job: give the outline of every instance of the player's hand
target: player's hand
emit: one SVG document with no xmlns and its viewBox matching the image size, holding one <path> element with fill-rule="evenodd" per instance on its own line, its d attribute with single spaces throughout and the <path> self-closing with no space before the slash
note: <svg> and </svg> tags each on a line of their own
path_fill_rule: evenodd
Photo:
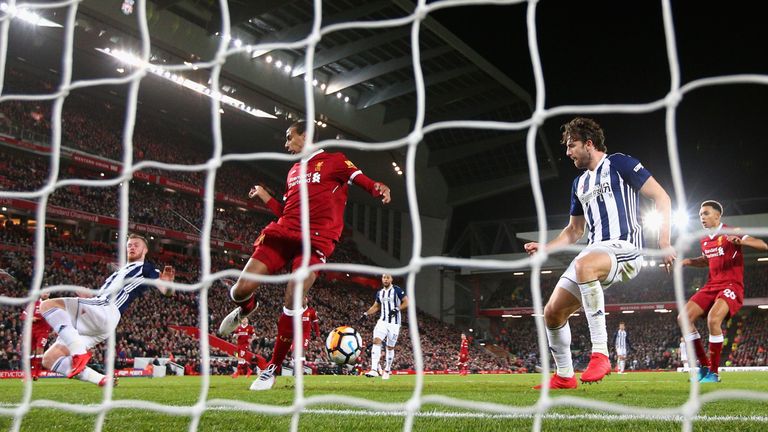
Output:
<svg viewBox="0 0 768 432">
<path fill-rule="evenodd" d="M 399 309 L 392 309 L 389 313 L 389 318 L 395 317 L 399 311 Z"/>
<path fill-rule="evenodd" d="M 266 188 L 260 185 L 252 186 L 248 194 L 249 198 L 253 198 L 257 196 L 265 203 L 269 201 L 272 197 L 266 189 Z"/>
<path fill-rule="evenodd" d="M 361 323 L 363 323 L 367 321 L 368 315 L 367 313 L 363 313 L 359 318 L 358 321 Z"/>
<path fill-rule="evenodd" d="M 533 255 L 534 253 L 538 252 L 539 247 L 539 243 L 537 242 L 529 242 L 524 245 L 525 250 L 529 255 Z"/>
<path fill-rule="evenodd" d="M 374 184 L 374 191 L 375 189 L 379 193 L 382 198 L 382 203 L 387 204 L 391 201 L 390 188 L 386 185 L 382 183 L 378 182 L 377 182 L 375 183 Z"/>
<path fill-rule="evenodd" d="M 166 265 L 163 270 L 163 271 L 160 276 L 161 281 L 162 280 L 171 282 L 175 280 L 175 270 L 172 266 L 168 265 Z"/>
<path fill-rule="evenodd" d="M 666 270 L 668 274 L 672 271 L 675 259 L 676 259 L 676 252 L 669 243 L 665 242 L 659 242 L 659 248 L 667 251 L 663 258 L 663 262 Z"/>
<path fill-rule="evenodd" d="M 725 237 L 727 238 L 727 240 L 736 245 L 741 245 L 742 241 L 742 237 L 741 236 L 733 235 L 729 235 Z"/>
</svg>

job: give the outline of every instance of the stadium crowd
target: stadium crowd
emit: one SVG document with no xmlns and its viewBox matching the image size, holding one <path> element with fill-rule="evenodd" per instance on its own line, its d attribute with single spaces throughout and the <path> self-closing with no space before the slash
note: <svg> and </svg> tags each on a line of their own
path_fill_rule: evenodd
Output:
<svg viewBox="0 0 768 432">
<path fill-rule="evenodd" d="M 116 366 L 129 367 L 135 357 L 173 356 L 192 373 L 200 371 L 200 342 L 168 326 L 199 326 L 201 292 L 178 292 L 170 299 L 152 291 L 132 304 L 116 331 Z M 81 222 L 78 226 L 53 224 L 46 228 L 45 265 L 42 286 L 75 285 L 96 289 L 110 272 L 116 256 L 115 242 L 105 240 L 106 227 L 98 234 Z M 62 116 L 62 144 L 68 148 L 115 161 L 122 160 L 123 111 L 118 106 L 72 93 L 66 101 Z M 310 292 L 309 303 L 317 309 L 322 335 L 314 335 L 305 359 L 313 366 L 330 366 L 324 347 L 324 335 L 338 325 L 351 324 L 359 330 L 369 346 L 375 322 L 357 323 L 357 317 L 373 303 L 373 289 L 321 277 Z M 200 196 L 133 179 L 130 188 L 130 221 L 197 235 L 203 224 L 203 201 Z M 624 319 L 631 336 L 630 369 L 666 369 L 678 366 L 679 331 L 674 314 L 639 313 L 609 317 L 609 331 Z M 471 345 L 472 369 L 535 369 L 540 361 L 534 321 L 528 318 L 491 321 L 488 350 L 477 343 Z M 150 117 L 138 116 L 133 139 L 134 161 L 151 160 L 187 165 L 205 163 L 213 151 L 204 138 L 169 128 Z M 33 236 L 28 220 L 17 226 L 9 220 L 0 228 L 0 295 L 18 297 L 27 295 L 32 282 Z M 745 310 L 729 323 L 726 333 L 732 342 L 728 360 L 737 365 L 765 364 L 768 314 L 761 310 Z M 0 133 L 46 145 L 50 140 L 51 102 L 0 102 Z M 425 369 L 455 371 L 461 331 L 419 310 L 418 324 Z M 37 190 L 47 182 L 51 168 L 49 157 L 5 148 L 0 154 L 0 190 Z M 252 244 L 255 234 L 271 219 L 271 215 L 217 201 L 212 228 L 212 237 L 245 245 Z M 48 204 L 103 216 L 118 217 L 118 187 L 64 186 L 52 193 Z M 606 304 L 674 300 L 671 278 L 660 270 L 650 268 L 631 281 L 606 291 Z M 275 323 L 281 309 L 283 285 L 265 285 L 258 294 L 261 305 L 251 322 L 257 332 L 251 351 L 269 358 L 274 345 Z M 500 278 L 493 286 L 483 287 L 482 308 L 532 306 L 529 276 Z M 1 305 L 0 316 L 0 369 L 18 369 L 21 346 L 21 308 Z M 175 266 L 178 283 L 197 284 L 202 278 L 201 264 L 193 245 L 183 251 L 155 243 L 151 258 L 159 268 L 166 264 Z M 215 189 L 243 198 L 247 192 L 242 185 L 265 184 L 278 194 L 283 186 L 270 179 L 260 177 L 237 163 L 226 163 L 218 171 Z M 217 280 L 208 288 L 208 330 L 211 334 L 231 307 L 227 290 L 232 280 Z M 574 317 L 571 324 L 576 368 L 585 366 L 589 356 L 589 335 L 582 317 Z M 745 279 L 747 297 L 768 297 L 768 267 L 750 263 Z M 102 173 L 63 158 L 58 179 L 112 179 L 116 173 Z M 396 350 L 395 368 L 408 369 L 415 365 L 409 327 L 416 323 L 404 322 Z M 6 72 L 7 92 L 29 92 L 36 86 L 50 92 L 53 86 L 41 80 L 30 86 L 28 77 L 12 69 Z M 159 175 L 202 189 L 205 173 L 146 169 L 143 173 Z M 350 241 L 341 241 L 331 262 L 371 263 Z M 211 271 L 241 268 L 246 257 L 215 250 L 212 255 Z M 704 282 L 706 272 L 685 270 L 685 294 L 687 298 Z M 213 350 L 212 373 L 230 373 L 233 360 L 224 353 Z M 548 298 L 560 274 L 542 275 L 543 298 Z M 104 362 L 102 348 L 94 351 L 94 362 Z M 367 354 L 361 365 L 366 368 Z"/>
</svg>

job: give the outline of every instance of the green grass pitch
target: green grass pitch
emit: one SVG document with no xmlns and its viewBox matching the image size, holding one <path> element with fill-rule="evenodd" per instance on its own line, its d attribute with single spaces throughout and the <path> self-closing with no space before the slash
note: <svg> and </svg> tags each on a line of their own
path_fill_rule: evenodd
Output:
<svg viewBox="0 0 768 432">
<path fill-rule="evenodd" d="M 629 373 L 622 375 L 612 374 L 599 384 L 583 385 L 576 390 L 551 392 L 553 397 L 572 396 L 650 408 L 674 408 L 686 402 L 690 388 L 685 373 Z M 763 400 L 723 400 L 704 404 L 694 425 L 696 431 L 768 431 L 768 372 L 723 373 L 723 383 L 702 385 L 701 393 L 717 390 L 745 390 L 765 392 Z M 534 405 L 540 393 L 530 388 L 541 378 L 538 374 L 514 375 L 426 376 L 423 393 L 521 407 Z M 504 431 L 531 430 L 534 420 L 532 416 L 517 416 L 479 412 L 432 404 L 423 405 L 413 424 L 416 431 Z M 683 429 L 680 419 L 649 420 L 634 418 L 618 418 L 617 414 L 574 407 L 555 407 L 542 420 L 543 431 L 678 431 Z M 388 381 L 349 376 L 306 376 L 304 397 L 326 394 L 351 396 L 378 401 L 403 403 L 412 396 L 416 378 L 412 376 L 394 376 Z M 325 404 L 307 406 L 309 412 L 301 414 L 298 426 L 300 431 L 383 431 L 402 430 L 405 421 L 402 414 L 377 412 L 353 413 L 354 406 Z M 178 406 L 192 406 L 200 395 L 201 377 L 170 377 L 161 379 L 127 378 L 121 380 L 113 395 L 114 400 L 134 399 Z M 249 392 L 250 378 L 211 377 L 208 399 L 228 399 L 287 407 L 293 403 L 295 389 L 293 377 L 280 377 L 272 391 Z M 290 429 L 291 415 L 265 415 L 252 412 L 219 408 L 206 411 L 199 424 L 200 431 L 273 431 Z M 144 409 L 117 408 L 109 411 L 104 424 L 105 431 L 173 431 L 188 430 L 191 421 L 189 416 L 177 416 Z M 97 414 L 77 414 L 52 408 L 31 408 L 21 424 L 21 431 L 92 431 L 96 422 Z M 32 400 L 42 399 L 81 404 L 98 404 L 102 399 L 102 389 L 84 383 L 62 379 L 42 379 L 33 384 Z M 21 380 L 1 380 L 0 385 L 0 408 L 7 410 L 17 407 L 24 393 Z M 0 429 L 7 430 L 13 427 L 13 418 L 4 414 L 0 419 Z M 440 416 L 435 412 L 448 412 L 450 417 Z"/>
</svg>

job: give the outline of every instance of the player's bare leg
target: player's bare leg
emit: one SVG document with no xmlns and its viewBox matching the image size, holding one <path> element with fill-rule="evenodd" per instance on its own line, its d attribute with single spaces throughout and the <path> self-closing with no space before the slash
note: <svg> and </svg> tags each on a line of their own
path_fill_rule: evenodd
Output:
<svg viewBox="0 0 768 432">
<path fill-rule="evenodd" d="M 241 322 L 242 318 L 248 317 L 259 306 L 254 294 L 260 283 L 242 276 L 246 273 L 257 275 L 263 275 L 270 274 L 267 266 L 262 262 L 251 257 L 243 269 L 238 280 L 230 289 L 230 297 L 235 303 L 238 306 L 224 318 L 221 323 L 219 329 L 219 334 L 223 336 L 227 336 L 233 332 Z"/>
<path fill-rule="evenodd" d="M 574 265 L 582 300 L 582 304 L 589 327 L 592 346 L 592 353 L 589 364 L 581 376 L 581 382 L 598 382 L 611 373 L 611 367 L 608 355 L 608 339 L 605 318 L 605 312 L 604 295 L 601 281 L 607 277 L 612 265 L 611 257 L 608 253 L 596 251 L 575 260 Z"/>
<path fill-rule="evenodd" d="M 570 347 L 571 343 L 571 333 L 568 320 L 571 314 L 578 310 L 581 306 L 580 300 L 567 290 L 557 286 L 546 304 L 544 310 L 544 318 L 550 350 L 554 358 L 557 370 L 548 383 L 549 389 L 561 389 L 576 388 L 578 384 L 574 374 Z M 540 389 L 542 385 L 537 385 L 533 389 Z"/>
<path fill-rule="evenodd" d="M 703 377 L 700 381 L 704 383 L 715 382 L 720 382 L 719 371 L 720 356 L 724 339 L 722 332 L 722 323 L 731 311 L 726 301 L 719 297 L 710 310 L 707 316 L 707 322 L 709 330 L 709 371 L 707 375 Z"/>
<path fill-rule="evenodd" d="M 696 328 L 695 322 L 704 315 L 704 310 L 696 303 L 692 301 L 688 301 L 685 306 L 685 311 L 678 318 L 678 320 L 687 319 L 689 323 L 691 331 L 689 334 L 684 335 L 685 343 L 692 343 L 694 346 L 698 362 L 699 362 L 699 372 L 698 379 L 700 380 L 709 374 L 709 360 L 699 333 Z"/>
<path fill-rule="evenodd" d="M 260 373 L 258 378 L 250 385 L 250 390 L 254 390 L 258 391 L 271 389 L 275 381 L 275 375 L 280 372 L 282 363 L 290 349 L 293 341 L 294 330 L 293 327 L 293 314 L 301 314 L 303 310 L 292 310 L 294 297 L 295 283 L 292 279 L 286 287 L 283 312 L 278 320 L 278 333 L 276 339 L 272 357 L 266 368 Z M 316 279 L 316 272 L 310 272 L 309 276 L 303 281 L 302 298 L 304 298 Z"/>
</svg>

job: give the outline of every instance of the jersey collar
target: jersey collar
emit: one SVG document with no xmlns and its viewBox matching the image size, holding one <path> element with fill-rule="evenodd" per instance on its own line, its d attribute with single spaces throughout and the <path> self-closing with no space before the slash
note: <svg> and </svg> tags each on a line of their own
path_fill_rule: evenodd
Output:
<svg viewBox="0 0 768 432">
<path fill-rule="evenodd" d="M 597 171 L 597 170 L 604 162 L 607 157 L 607 153 L 606 155 L 605 153 L 599 162 L 596 166 L 594 170 L 586 170 L 589 172 L 593 174 Z"/>
<path fill-rule="evenodd" d="M 303 161 L 308 161 L 310 160 L 319 154 L 324 152 L 324 149 L 319 149 L 305 158 L 302 158 Z"/>
<path fill-rule="evenodd" d="M 709 234 L 709 236 L 710 240 L 714 239 L 714 237 L 718 235 L 723 226 L 723 225 L 722 221 L 719 226 L 713 230 L 711 234 Z"/>
</svg>

